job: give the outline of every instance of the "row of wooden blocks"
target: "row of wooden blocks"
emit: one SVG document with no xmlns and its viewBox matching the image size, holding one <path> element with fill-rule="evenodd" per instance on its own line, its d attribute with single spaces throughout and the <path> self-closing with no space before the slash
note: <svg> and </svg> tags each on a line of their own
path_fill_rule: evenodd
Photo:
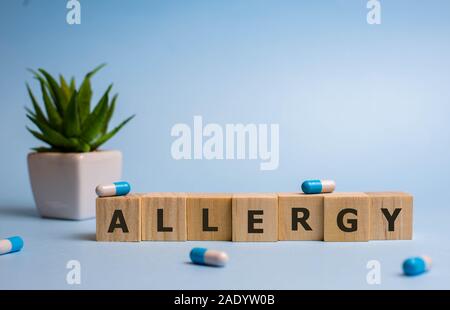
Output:
<svg viewBox="0 0 450 310">
<path fill-rule="evenodd" d="M 335 241 L 404 240 L 412 239 L 413 213 L 413 197 L 409 194 L 397 192 L 385 192 L 381 193 L 339 193 L 308 195 L 297 193 L 259 194 L 213 194 L 167 193 L 134 194 L 123 196 L 97 198 L 96 207 L 96 233 L 97 241 L 139 241 L 143 240 L 164 241 L 205 240 L 242 241 L 313 240 Z"/>
</svg>

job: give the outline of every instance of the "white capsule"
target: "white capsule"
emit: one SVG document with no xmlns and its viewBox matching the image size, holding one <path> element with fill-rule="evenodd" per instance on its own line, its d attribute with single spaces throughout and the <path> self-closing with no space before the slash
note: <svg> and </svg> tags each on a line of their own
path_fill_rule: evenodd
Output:
<svg viewBox="0 0 450 310">
<path fill-rule="evenodd" d="M 336 183 L 332 180 L 307 180 L 302 183 L 302 191 L 306 194 L 330 193 L 334 191 L 336 187 Z"/>
<path fill-rule="evenodd" d="M 225 252 L 214 250 L 209 250 L 205 248 L 193 248 L 190 253 L 190 257 L 192 262 L 196 264 L 216 266 L 220 267 L 225 265 L 228 261 L 229 260 L 228 256 Z"/>
<path fill-rule="evenodd" d="M 120 182 L 115 182 L 112 184 L 102 184 L 97 186 L 96 188 L 96 192 L 98 196 L 102 197 L 115 196 L 119 196 L 126 195 L 130 192 L 131 188 L 130 184 L 127 182 L 122 181 Z"/>
<path fill-rule="evenodd" d="M 19 251 L 23 248 L 24 243 L 21 237 L 17 236 L 12 237 L 1 240 L 0 241 L 0 255 L 6 254 Z"/>
</svg>

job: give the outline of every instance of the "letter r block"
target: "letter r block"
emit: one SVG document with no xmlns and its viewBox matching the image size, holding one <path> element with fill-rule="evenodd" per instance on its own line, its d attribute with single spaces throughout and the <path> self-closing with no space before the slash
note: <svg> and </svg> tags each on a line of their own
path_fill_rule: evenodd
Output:
<svg viewBox="0 0 450 310">
<path fill-rule="evenodd" d="M 199 194 L 188 194 L 186 203 L 187 215 L 187 226 L 188 224 L 187 236 L 188 240 L 194 240 L 203 241 L 207 240 L 232 241 L 232 194 Z"/>
<path fill-rule="evenodd" d="M 275 194 L 235 194 L 232 199 L 232 241 L 278 241 L 278 196 Z"/>
<path fill-rule="evenodd" d="M 324 195 L 323 194 L 311 195 L 299 193 L 278 193 L 278 200 L 279 224 L 279 240 L 323 240 L 324 234 Z"/>
<path fill-rule="evenodd" d="M 96 198 L 96 241 L 141 241 L 141 197 L 138 195 L 128 195 L 124 196 L 108 197 Z"/>
<path fill-rule="evenodd" d="M 398 192 L 372 192 L 370 193 L 366 193 L 371 199 L 371 230 L 370 239 L 375 240 L 411 240 L 413 236 L 413 198 L 410 194 Z"/>
<path fill-rule="evenodd" d="M 187 236 L 186 217 L 186 195 L 183 193 L 151 193 L 142 195 L 142 240 L 163 241 L 186 241 Z"/>
<path fill-rule="evenodd" d="M 368 241 L 370 234 L 370 211 L 371 201 L 368 195 L 361 193 L 334 193 L 324 195 L 324 241 L 340 241 L 344 242 L 363 241 Z"/>
</svg>

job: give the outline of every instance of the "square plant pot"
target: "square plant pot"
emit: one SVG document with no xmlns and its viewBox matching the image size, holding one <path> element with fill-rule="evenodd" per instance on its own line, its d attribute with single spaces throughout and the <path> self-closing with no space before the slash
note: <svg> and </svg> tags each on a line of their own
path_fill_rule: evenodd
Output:
<svg viewBox="0 0 450 310">
<path fill-rule="evenodd" d="M 27 158 L 29 175 L 34 198 L 39 214 L 43 217 L 77 220 L 89 219 L 95 217 L 95 201 L 96 197 L 95 188 L 98 184 L 106 183 L 107 184 L 115 182 L 121 179 L 122 167 L 122 155 L 120 151 L 97 151 L 86 153 L 30 153 Z"/>
</svg>

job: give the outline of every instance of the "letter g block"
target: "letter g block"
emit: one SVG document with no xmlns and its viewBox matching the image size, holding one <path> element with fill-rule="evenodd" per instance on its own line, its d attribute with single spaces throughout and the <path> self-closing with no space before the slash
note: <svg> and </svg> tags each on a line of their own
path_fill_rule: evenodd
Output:
<svg viewBox="0 0 450 310">
<path fill-rule="evenodd" d="M 369 196 L 363 193 L 337 193 L 335 194 L 329 194 L 324 197 L 324 241 L 331 241 L 350 242 L 359 241 L 368 241 L 370 236 L 370 209 L 371 201 Z"/>
</svg>

